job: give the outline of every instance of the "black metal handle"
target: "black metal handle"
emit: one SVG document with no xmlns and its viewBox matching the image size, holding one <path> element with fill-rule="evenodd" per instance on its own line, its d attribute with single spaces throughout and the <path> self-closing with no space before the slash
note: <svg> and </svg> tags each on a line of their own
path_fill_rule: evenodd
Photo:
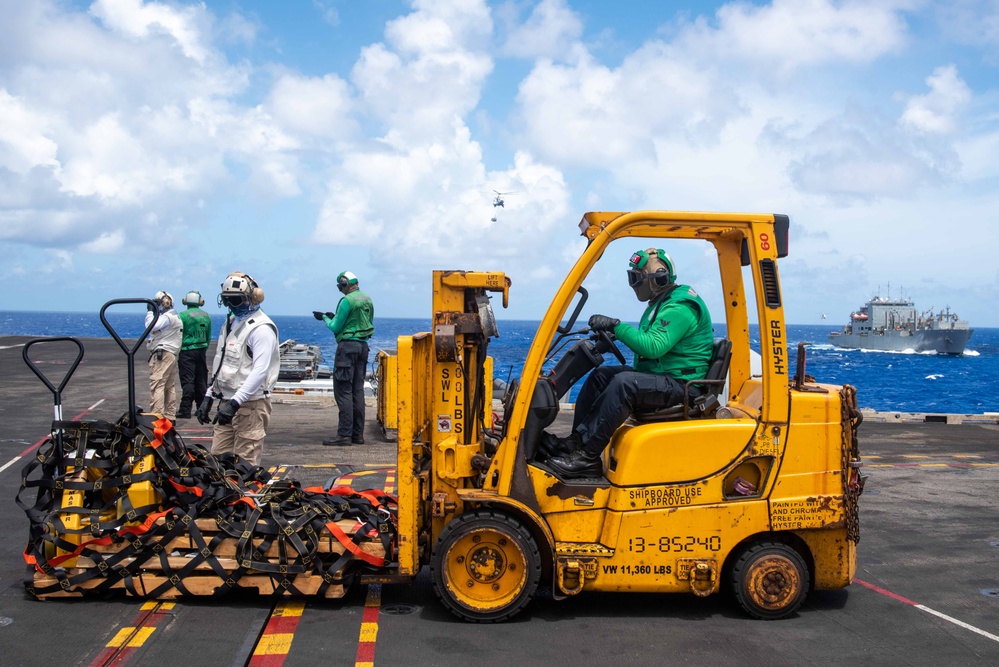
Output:
<svg viewBox="0 0 999 667">
<path fill-rule="evenodd" d="M 104 304 L 100 311 L 100 320 L 108 332 L 130 359 L 141 345 L 152 329 L 159 318 L 160 312 L 158 304 L 153 300 L 145 298 L 123 298 L 121 299 L 113 299 Z M 139 337 L 133 347 L 130 350 L 105 317 L 106 310 L 112 305 L 127 304 L 131 303 L 140 304 L 153 305 L 154 318 Z"/>
<path fill-rule="evenodd" d="M 22 353 L 23 358 L 30 369 L 48 388 L 54 394 L 54 403 L 57 408 L 61 408 L 61 394 L 84 356 L 84 349 L 80 340 L 75 337 L 57 337 L 32 339 L 25 344 Z M 29 349 L 37 344 L 61 342 L 69 341 L 77 346 L 78 350 L 76 357 L 60 383 L 57 387 L 51 382 L 29 357 Z M 61 415 L 57 415 L 56 419 L 61 419 Z"/>
<path fill-rule="evenodd" d="M 109 300 L 100 310 L 100 320 L 114 340 L 125 353 L 127 358 L 128 373 L 129 427 L 135 427 L 137 422 L 135 394 L 135 378 L 134 355 L 154 327 L 160 315 L 160 310 L 155 301 L 145 298 L 125 298 Z M 106 310 L 112 305 L 125 304 L 141 304 L 153 305 L 154 316 L 132 348 L 128 347 L 105 317 Z"/>
<path fill-rule="evenodd" d="M 54 337 L 34 339 L 27 342 L 22 351 L 22 357 L 29 368 L 48 388 L 54 395 L 54 421 L 62 421 L 62 392 L 84 356 L 84 350 L 82 342 L 78 339 L 73 337 Z M 76 357 L 57 387 L 53 384 L 29 357 L 29 350 L 33 345 L 47 343 L 64 342 L 68 341 L 76 345 L 78 349 Z M 56 428 L 55 433 L 57 447 L 60 457 L 62 453 L 62 428 Z"/>
</svg>

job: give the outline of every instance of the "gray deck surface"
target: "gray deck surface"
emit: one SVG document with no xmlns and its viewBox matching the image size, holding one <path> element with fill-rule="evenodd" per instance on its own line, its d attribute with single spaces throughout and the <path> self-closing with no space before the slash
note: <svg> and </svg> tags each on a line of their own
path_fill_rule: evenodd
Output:
<svg viewBox="0 0 999 667">
<path fill-rule="evenodd" d="M 377 665 L 662 665 L 666 664 L 723 665 L 999 665 L 999 425 L 984 420 L 959 424 L 868 420 L 861 428 L 861 449 L 870 478 L 862 500 L 858 582 L 843 591 L 813 593 L 795 617 L 775 622 L 751 621 L 725 595 L 701 599 L 691 595 L 583 594 L 558 603 L 545 594 L 513 621 L 499 626 L 459 623 L 435 599 L 426 571 L 411 585 L 383 585 L 373 657 Z M 122 629 L 134 626 L 144 602 L 133 598 L 77 601 L 29 601 L 22 590 L 27 520 L 13 500 L 19 486 L 23 457 L 0 472 L 0 647 L 0 665 L 89 665 Z M 254 596 L 184 600 L 161 612 L 161 623 L 124 657 L 129 664 L 246 664 L 273 607 L 273 600 Z M 337 414 L 330 398 L 276 403 L 265 452 L 264 465 L 291 464 L 308 482 L 325 480 L 331 464 L 394 463 L 395 446 L 382 437 L 369 405 L 365 445 L 342 448 L 322 447 L 320 441 L 334 432 Z M 283 664 L 290 665 L 348 665 L 363 662 L 363 641 L 372 640 L 370 625 L 361 633 L 368 586 L 357 586 L 343 600 L 307 600 Z M 53 396 L 21 361 L 23 337 L 0 337 L 0 468 L 27 452 L 48 434 L 53 412 Z M 85 358 L 63 394 L 63 416 L 68 419 L 86 411 L 85 419 L 118 419 L 128 407 L 125 356 L 110 339 L 87 339 Z M 56 384 L 62 378 L 68 356 L 52 345 L 32 347 L 32 356 Z M 146 354 L 140 350 L 136 370 L 137 402 L 148 404 Z M 178 429 L 185 439 L 209 438 L 210 432 L 193 420 L 183 420 Z"/>
</svg>

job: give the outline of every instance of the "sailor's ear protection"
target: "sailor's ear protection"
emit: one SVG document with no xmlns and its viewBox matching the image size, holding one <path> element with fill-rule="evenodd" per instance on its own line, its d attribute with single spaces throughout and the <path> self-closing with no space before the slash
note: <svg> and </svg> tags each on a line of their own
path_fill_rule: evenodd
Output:
<svg viewBox="0 0 999 667">
<path fill-rule="evenodd" d="M 348 276 L 348 272 L 342 272 L 337 278 L 337 287 L 340 292 L 346 294 L 350 286 L 350 282 L 351 278 Z"/>
<path fill-rule="evenodd" d="M 251 288 L 248 293 L 249 302 L 253 305 L 258 305 L 262 303 L 265 297 L 264 292 L 253 278 L 247 274 L 241 274 L 249 283 Z"/>
<path fill-rule="evenodd" d="M 662 248 L 655 250 L 657 256 L 666 267 L 657 270 L 654 276 L 654 280 L 658 286 L 663 287 L 668 285 L 673 282 L 675 278 L 671 264 L 671 259 Z"/>
</svg>

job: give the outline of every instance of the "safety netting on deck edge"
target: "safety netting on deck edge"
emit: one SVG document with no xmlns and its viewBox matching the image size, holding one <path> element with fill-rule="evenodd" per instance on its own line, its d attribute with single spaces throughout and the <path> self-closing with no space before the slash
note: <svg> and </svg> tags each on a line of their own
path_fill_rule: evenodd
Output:
<svg viewBox="0 0 999 667">
<path fill-rule="evenodd" d="M 22 472 L 22 482 L 16 500 L 30 521 L 29 541 L 23 555 L 27 564 L 25 587 L 30 595 L 41 598 L 53 594 L 101 594 L 120 587 L 139 597 L 222 594 L 240 587 L 240 579 L 270 577 L 274 594 L 307 594 L 334 597 L 328 587 L 346 587 L 365 572 L 392 566 L 397 530 L 397 499 L 382 491 L 355 491 L 347 487 L 301 487 L 296 481 L 274 480 L 269 473 L 230 454 L 215 456 L 197 444 L 186 445 L 169 419 L 142 414 L 134 428 L 128 426 L 127 415 L 114 424 L 106 421 L 54 421 L 52 433 L 62 430 L 62 438 L 50 437 Z M 141 580 L 144 572 L 162 573 L 151 587 Z M 187 579 L 214 582 L 191 589 Z M 190 548 L 177 551 L 178 539 Z M 64 502 L 64 494 L 76 494 L 70 502 Z M 133 505 L 147 499 L 151 504 Z"/>
</svg>

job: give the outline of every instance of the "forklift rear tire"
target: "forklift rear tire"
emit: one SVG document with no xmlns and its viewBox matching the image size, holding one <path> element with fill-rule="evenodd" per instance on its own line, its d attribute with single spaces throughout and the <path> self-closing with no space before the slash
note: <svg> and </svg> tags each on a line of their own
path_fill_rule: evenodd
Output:
<svg viewBox="0 0 999 667">
<path fill-rule="evenodd" d="M 767 541 L 754 544 L 746 549 L 735 562 L 732 568 L 730 582 L 736 598 L 742 608 L 751 616 L 759 619 L 774 620 L 789 616 L 797 610 L 804 600 L 810 587 L 809 570 L 802 557 L 794 548 L 783 542 Z"/>
<path fill-rule="evenodd" d="M 541 560 L 538 546 L 528 530 L 515 518 L 492 510 L 480 509 L 456 517 L 443 529 L 435 547 L 431 563 L 431 574 L 436 595 L 451 612 L 464 620 L 472 622 L 502 622 L 514 616 L 527 606 L 535 595 L 541 577 Z"/>
</svg>

